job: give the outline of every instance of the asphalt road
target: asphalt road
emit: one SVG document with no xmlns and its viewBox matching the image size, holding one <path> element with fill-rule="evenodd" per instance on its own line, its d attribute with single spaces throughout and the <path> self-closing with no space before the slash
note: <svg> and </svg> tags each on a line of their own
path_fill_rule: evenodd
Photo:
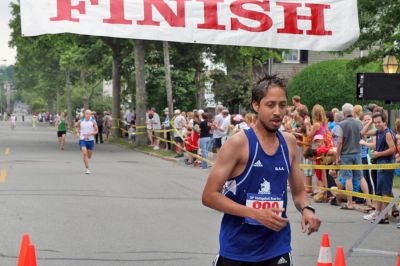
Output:
<svg viewBox="0 0 400 266">
<path fill-rule="evenodd" d="M 200 196 L 208 171 L 190 168 L 180 163 L 171 162 L 148 156 L 120 146 L 106 144 L 98 145 L 91 163 L 93 174 L 85 176 L 77 139 L 69 134 L 65 151 L 58 151 L 55 129 L 40 126 L 35 129 L 20 122 L 15 130 L 11 130 L 9 124 L 0 122 L 0 170 L 7 171 L 7 176 L 0 178 L 0 266 L 16 265 L 22 233 L 29 233 L 37 249 L 38 265 L 58 266 L 63 265 L 83 266 L 96 265 L 152 265 L 193 266 L 210 265 L 213 258 L 218 251 L 218 234 L 221 214 L 201 206 Z M 333 249 L 340 244 L 347 250 L 368 226 L 368 222 L 362 221 L 360 212 L 339 210 L 326 204 L 318 204 L 317 209 L 323 224 L 320 232 L 309 237 L 301 234 L 299 224 L 300 216 L 291 205 L 288 213 L 292 221 L 294 261 L 297 266 L 316 265 L 322 232 L 329 232 Z M 391 225 L 380 225 L 362 244 L 361 248 L 394 251 L 400 249 L 400 230 Z M 356 253 L 348 262 L 349 266 L 364 265 L 396 266 L 396 257 Z"/>
</svg>

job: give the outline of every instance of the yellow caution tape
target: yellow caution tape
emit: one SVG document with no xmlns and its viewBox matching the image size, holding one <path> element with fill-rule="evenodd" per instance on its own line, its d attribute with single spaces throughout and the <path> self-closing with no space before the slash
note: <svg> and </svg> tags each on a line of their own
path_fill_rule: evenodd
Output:
<svg viewBox="0 0 400 266">
<path fill-rule="evenodd" d="M 316 187 L 316 189 L 321 190 L 328 191 L 339 194 L 343 194 L 343 195 L 356 197 L 366 199 L 382 202 L 389 203 L 393 200 L 393 197 L 382 196 L 369 194 L 362 193 L 358 192 L 354 192 L 346 190 L 343 190 L 335 188 Z M 306 185 L 305 186 L 305 187 L 312 188 L 312 186 Z M 396 203 L 400 205 L 400 201 Z"/>
<path fill-rule="evenodd" d="M 300 164 L 301 169 L 309 169 L 330 170 L 389 170 L 396 169 L 400 168 L 400 164 L 381 164 L 361 165 L 318 165 Z"/>
</svg>

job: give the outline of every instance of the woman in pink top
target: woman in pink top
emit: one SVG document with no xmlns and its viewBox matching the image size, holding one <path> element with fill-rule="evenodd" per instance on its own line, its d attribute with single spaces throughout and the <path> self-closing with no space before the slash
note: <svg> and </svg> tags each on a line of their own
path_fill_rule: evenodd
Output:
<svg viewBox="0 0 400 266">
<path fill-rule="evenodd" d="M 305 122 L 307 129 L 307 134 L 312 140 L 316 135 L 320 135 L 324 136 L 325 144 L 328 148 L 332 147 L 333 145 L 331 137 L 327 136 L 328 131 L 329 133 L 328 121 L 325 110 L 324 109 L 321 105 L 317 104 L 313 106 L 312 113 L 312 125 L 310 119 L 307 119 Z"/>
</svg>

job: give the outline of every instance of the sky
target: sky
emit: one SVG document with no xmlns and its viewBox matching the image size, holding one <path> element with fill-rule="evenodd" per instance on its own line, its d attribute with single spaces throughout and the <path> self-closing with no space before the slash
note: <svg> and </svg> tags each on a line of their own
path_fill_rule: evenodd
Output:
<svg viewBox="0 0 400 266">
<path fill-rule="evenodd" d="M 12 0 L 0 0 L 0 65 L 11 65 L 15 63 L 15 60 L 16 50 L 8 47 L 8 43 L 10 39 L 10 30 L 8 25 L 9 21 L 11 18 L 11 11 L 9 5 Z M 8 61 L 3 61 L 5 59 Z"/>
</svg>

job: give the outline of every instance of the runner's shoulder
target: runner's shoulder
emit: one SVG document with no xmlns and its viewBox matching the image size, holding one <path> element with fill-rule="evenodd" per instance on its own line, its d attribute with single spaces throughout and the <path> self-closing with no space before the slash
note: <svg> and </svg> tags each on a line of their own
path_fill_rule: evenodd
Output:
<svg viewBox="0 0 400 266">
<path fill-rule="evenodd" d="M 222 148 L 226 147 L 226 149 L 237 151 L 237 149 L 243 149 L 244 146 L 249 144 L 248 143 L 247 137 L 244 131 L 242 129 L 241 131 L 233 135 L 222 147 Z"/>
<path fill-rule="evenodd" d="M 282 134 L 284 138 L 288 143 L 289 145 L 289 143 L 292 144 L 292 143 L 296 144 L 296 138 L 293 134 L 286 132 L 282 132 Z"/>
</svg>

